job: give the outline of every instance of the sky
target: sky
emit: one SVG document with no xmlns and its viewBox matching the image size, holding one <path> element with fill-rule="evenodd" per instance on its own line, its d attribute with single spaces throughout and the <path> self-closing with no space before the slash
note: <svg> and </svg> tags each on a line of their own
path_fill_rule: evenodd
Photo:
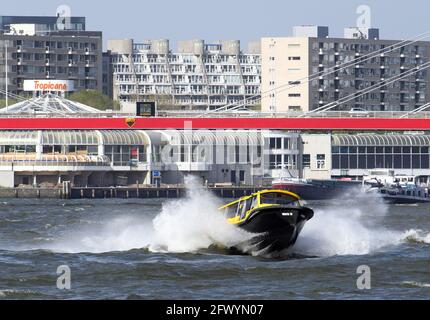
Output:
<svg viewBox="0 0 430 320">
<path fill-rule="evenodd" d="M 64 4 L 71 8 L 72 16 L 85 16 L 87 20 L 87 30 L 103 31 L 104 43 L 108 39 L 120 39 L 131 38 L 138 42 L 148 39 L 171 39 L 172 48 L 177 40 L 196 39 L 203 39 L 209 42 L 221 39 L 239 39 L 245 49 L 247 43 L 265 36 L 292 36 L 292 26 L 309 24 L 329 26 L 331 36 L 343 36 L 343 27 L 356 25 L 359 15 L 355 12 L 360 5 L 368 5 L 371 10 L 371 27 L 380 28 L 380 39 L 405 39 L 430 30 L 430 21 L 428 17 L 430 10 L 430 2 L 426 0 L 395 1 L 391 0 L 358 0 L 298 0 L 185 0 L 109 0 L 105 1 L 95 0 L 51 0 L 35 1 L 22 0 L 18 1 L 2 1 L 0 8 L 0 15 L 55 15 L 57 7 Z"/>
</svg>

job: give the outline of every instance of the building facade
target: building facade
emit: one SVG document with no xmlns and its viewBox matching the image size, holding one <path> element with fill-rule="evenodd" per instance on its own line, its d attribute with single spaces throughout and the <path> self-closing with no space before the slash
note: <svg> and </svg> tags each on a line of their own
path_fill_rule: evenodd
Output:
<svg viewBox="0 0 430 320">
<path fill-rule="evenodd" d="M 429 61 L 430 53 L 430 42 L 416 42 L 386 53 L 367 59 L 374 52 L 390 47 L 401 41 L 391 40 L 379 40 L 379 29 L 359 30 L 350 27 L 345 30 L 345 36 L 350 38 L 328 38 L 328 27 L 304 26 L 294 28 L 295 37 L 261 38 L 262 56 L 262 81 L 261 85 L 262 97 L 262 110 L 266 112 L 281 112 L 300 111 L 305 112 L 316 109 L 334 101 L 350 97 L 353 99 L 331 110 L 350 110 L 355 107 L 375 111 L 405 111 L 412 110 L 424 104 L 430 98 L 430 74 L 426 69 L 405 77 L 393 83 L 388 83 L 391 77 L 398 76 Z M 385 82 L 384 86 L 362 96 L 355 96 L 357 92 L 376 84 Z M 347 68 L 342 68 L 343 63 L 350 63 Z"/>
<path fill-rule="evenodd" d="M 28 35 L 0 34 L 0 88 L 5 91 L 6 59 L 6 49 L 7 51 L 8 79 L 8 91 L 15 94 L 22 94 L 24 90 L 23 86 L 24 80 L 44 79 L 67 80 L 73 80 L 75 84 L 75 90 L 90 89 L 102 91 L 102 32 L 89 32 L 85 31 L 76 33 L 68 31 L 43 35 Z"/>
<path fill-rule="evenodd" d="M 169 40 L 155 40 L 142 43 L 135 43 L 131 40 L 113 40 L 108 42 L 108 50 L 112 53 L 113 76 L 113 98 L 123 103 L 133 103 L 137 101 L 156 100 L 166 108 L 178 109 L 207 110 L 231 104 L 236 104 L 249 98 L 246 105 L 254 105 L 260 93 L 260 72 L 261 67 L 259 42 L 250 44 L 249 53 L 241 52 L 239 41 L 221 41 L 215 44 L 207 44 L 202 40 L 178 41 L 176 52 L 169 49 Z"/>
<path fill-rule="evenodd" d="M 0 15 L 0 31 L 6 32 L 10 32 L 14 25 L 36 25 L 39 31 L 48 32 L 52 32 L 64 30 L 81 31 L 86 30 L 86 17 L 70 17 L 70 21 L 66 21 L 60 17 L 54 16 L 6 16 Z"/>
</svg>

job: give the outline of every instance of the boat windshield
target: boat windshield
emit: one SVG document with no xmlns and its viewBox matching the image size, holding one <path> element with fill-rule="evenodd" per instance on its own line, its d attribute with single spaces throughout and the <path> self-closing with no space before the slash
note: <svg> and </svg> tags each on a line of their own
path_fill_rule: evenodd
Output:
<svg viewBox="0 0 430 320">
<path fill-rule="evenodd" d="M 299 200 L 296 198 L 290 195 L 282 193 L 278 193 L 272 192 L 274 193 L 265 193 L 260 195 L 260 200 L 261 204 L 270 204 L 285 205 L 296 206 L 300 206 Z"/>
</svg>

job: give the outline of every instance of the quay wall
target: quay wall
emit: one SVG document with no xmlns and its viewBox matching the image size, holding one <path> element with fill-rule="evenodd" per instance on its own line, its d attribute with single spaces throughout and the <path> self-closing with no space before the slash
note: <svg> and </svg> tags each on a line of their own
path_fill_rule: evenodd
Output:
<svg viewBox="0 0 430 320">
<path fill-rule="evenodd" d="M 0 198 L 29 198 L 52 199 L 99 199 L 116 198 L 120 199 L 155 198 L 181 198 L 186 196 L 186 188 L 182 187 L 129 187 L 73 187 L 69 188 L 0 188 Z M 206 189 L 212 192 L 215 196 L 223 198 L 236 198 L 244 196 L 263 189 L 262 187 L 208 187 Z"/>
</svg>

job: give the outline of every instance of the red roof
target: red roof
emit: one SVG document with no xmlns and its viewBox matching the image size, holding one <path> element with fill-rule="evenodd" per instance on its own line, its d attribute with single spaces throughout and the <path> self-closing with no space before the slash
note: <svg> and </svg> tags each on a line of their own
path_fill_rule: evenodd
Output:
<svg viewBox="0 0 430 320">
<path fill-rule="evenodd" d="M 184 127 L 188 129 L 287 129 L 296 130 L 306 129 L 323 130 L 341 129 L 350 130 L 430 130 L 430 119 L 398 119 L 376 118 L 165 118 L 160 118 L 51 118 L 0 118 L 0 129 L 118 129 L 184 129 Z"/>
</svg>

